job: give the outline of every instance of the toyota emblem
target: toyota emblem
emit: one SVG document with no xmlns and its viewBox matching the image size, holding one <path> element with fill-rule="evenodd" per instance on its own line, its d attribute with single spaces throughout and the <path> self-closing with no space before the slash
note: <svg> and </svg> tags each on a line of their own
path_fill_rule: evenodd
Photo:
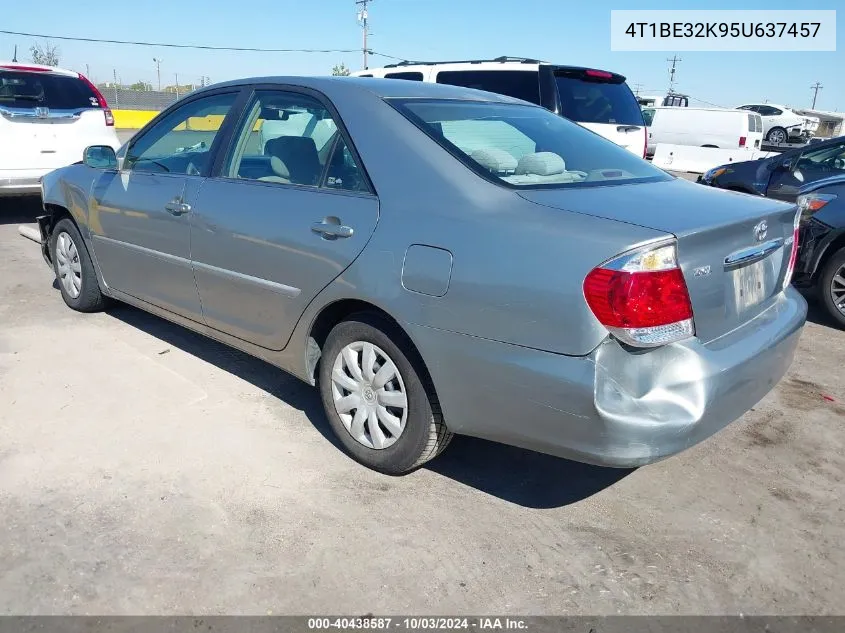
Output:
<svg viewBox="0 0 845 633">
<path fill-rule="evenodd" d="M 761 242 L 766 238 L 768 229 L 768 225 L 766 220 L 763 220 L 754 227 L 753 231 L 756 241 Z"/>
</svg>

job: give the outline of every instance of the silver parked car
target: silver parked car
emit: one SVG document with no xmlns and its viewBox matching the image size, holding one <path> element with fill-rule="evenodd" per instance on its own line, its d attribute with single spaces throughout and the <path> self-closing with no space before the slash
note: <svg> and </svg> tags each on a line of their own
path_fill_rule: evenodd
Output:
<svg viewBox="0 0 845 633">
<path fill-rule="evenodd" d="M 796 258 L 797 207 L 677 180 L 615 144 L 546 110 L 508 97 L 463 88 L 406 81 L 356 78 L 268 78 L 230 82 L 193 93 L 158 116 L 117 153 L 105 146 L 86 149 L 84 162 L 50 173 L 43 181 L 44 216 L 39 218 L 45 257 L 53 265 L 65 303 L 78 311 L 100 310 L 109 298 L 132 304 L 275 364 L 318 387 L 333 430 L 355 460 L 386 473 L 405 473 L 441 453 L 454 433 L 482 437 L 591 463 L 624 467 L 642 465 L 681 451 L 739 418 L 771 389 L 789 368 L 806 314 L 806 303 L 789 284 Z"/>
</svg>

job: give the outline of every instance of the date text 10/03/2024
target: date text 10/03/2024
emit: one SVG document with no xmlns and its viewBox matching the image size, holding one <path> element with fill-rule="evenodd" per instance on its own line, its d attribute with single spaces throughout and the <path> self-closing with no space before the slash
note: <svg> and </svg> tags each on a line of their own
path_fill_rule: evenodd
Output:
<svg viewBox="0 0 845 633">
<path fill-rule="evenodd" d="M 491 617 L 469 618 L 418 617 L 400 618 L 378 617 L 368 617 L 364 618 L 308 618 L 308 628 L 314 630 L 330 630 L 334 629 L 357 630 L 389 630 L 412 631 L 435 630 L 528 630 L 525 620 L 514 618 Z"/>
</svg>

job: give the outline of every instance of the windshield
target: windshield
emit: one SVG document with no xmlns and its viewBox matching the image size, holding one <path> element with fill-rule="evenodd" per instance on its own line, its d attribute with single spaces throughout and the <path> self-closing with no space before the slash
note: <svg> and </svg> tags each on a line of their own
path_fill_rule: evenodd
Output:
<svg viewBox="0 0 845 633">
<path fill-rule="evenodd" d="M 392 104 L 448 150 L 484 177 L 514 187 L 568 187 L 671 179 L 669 175 L 606 139 L 542 108 L 528 105 L 439 100 L 391 100 Z"/>
<path fill-rule="evenodd" d="M 555 77 L 558 89 L 563 116 L 580 123 L 593 123 L 642 126 L 644 123 L 639 104 L 630 89 L 624 81 L 618 83 L 605 79 L 589 77 L 582 74 L 566 74 L 556 73 Z"/>
<path fill-rule="evenodd" d="M 75 77 L 59 75 L 47 72 L 0 71 L 0 107 L 28 109 L 39 107 L 61 110 L 74 110 L 100 107 L 97 97 L 85 82 Z"/>
</svg>

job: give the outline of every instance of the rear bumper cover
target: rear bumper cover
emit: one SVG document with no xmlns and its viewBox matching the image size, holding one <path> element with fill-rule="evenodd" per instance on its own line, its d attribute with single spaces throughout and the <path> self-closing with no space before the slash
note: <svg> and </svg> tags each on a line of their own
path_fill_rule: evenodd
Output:
<svg viewBox="0 0 845 633">
<path fill-rule="evenodd" d="M 790 367 L 806 315 L 807 303 L 791 286 L 770 308 L 740 328 L 706 345 L 696 339 L 634 354 L 609 338 L 587 357 L 568 357 L 406 323 L 424 358 L 439 360 L 428 364 L 447 423 L 453 432 L 471 435 L 594 464 L 618 467 L 636 467 L 673 455 L 709 437 L 748 411 L 776 385 Z"/>
</svg>

